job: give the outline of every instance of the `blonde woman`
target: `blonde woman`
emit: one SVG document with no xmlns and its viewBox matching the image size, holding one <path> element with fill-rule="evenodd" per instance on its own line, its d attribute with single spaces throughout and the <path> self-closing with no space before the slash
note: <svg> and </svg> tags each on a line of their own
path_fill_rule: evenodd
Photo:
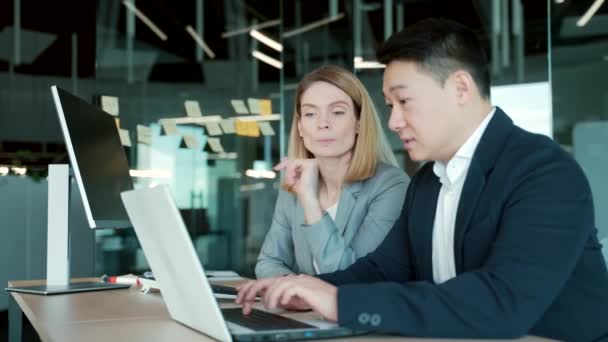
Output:
<svg viewBox="0 0 608 342">
<path fill-rule="evenodd" d="M 409 180 L 406 174 L 396 166 L 395 157 L 390 149 L 371 99 L 361 82 L 351 72 L 336 66 L 324 66 L 306 75 L 297 87 L 288 156 L 275 169 L 284 171 L 284 191 L 280 191 L 276 205 L 272 224 L 263 244 L 255 270 L 257 278 L 263 278 L 295 273 L 316 274 L 331 272 L 345 268 L 375 249 L 383 240 L 400 214 Z"/>
</svg>

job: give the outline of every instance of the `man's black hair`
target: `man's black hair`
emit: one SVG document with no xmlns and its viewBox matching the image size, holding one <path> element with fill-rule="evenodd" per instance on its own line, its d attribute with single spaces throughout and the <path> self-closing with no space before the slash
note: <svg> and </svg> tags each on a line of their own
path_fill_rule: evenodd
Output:
<svg viewBox="0 0 608 342">
<path fill-rule="evenodd" d="M 415 63 L 443 85 L 450 74 L 459 69 L 463 69 L 470 73 L 482 96 L 486 98 L 490 97 L 490 76 L 487 58 L 484 50 L 479 40 L 474 32 L 463 25 L 452 20 L 431 18 L 420 21 L 391 36 L 377 51 L 377 58 L 380 63 L 388 64 L 393 61 L 406 61 Z"/>
</svg>

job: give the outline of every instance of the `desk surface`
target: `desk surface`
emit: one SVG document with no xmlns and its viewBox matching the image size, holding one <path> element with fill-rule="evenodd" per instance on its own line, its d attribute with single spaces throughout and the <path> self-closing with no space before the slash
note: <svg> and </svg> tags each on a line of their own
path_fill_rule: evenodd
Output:
<svg viewBox="0 0 608 342">
<path fill-rule="evenodd" d="M 117 290 L 46 296 L 18 293 L 10 293 L 38 333 L 42 341 L 85 341 L 89 342 L 126 341 L 130 342 L 143 341 L 147 342 L 166 341 L 212 341 L 214 340 L 171 319 L 160 295 L 156 293 L 144 295 L 133 289 Z M 371 341 L 421 341 L 424 339 L 372 336 L 357 338 L 360 342 Z M 17 286 L 40 285 L 42 281 L 10 281 L 8 286 Z M 518 341 L 541 342 L 550 340 L 534 337 L 527 337 Z M 334 339 L 325 341 L 346 341 L 351 339 Z M 228 305 L 232 301 L 227 301 L 221 305 Z M 229 285 L 234 283 L 221 282 L 221 284 Z M 93 279 L 82 279 L 82 281 L 90 281 Z M 435 341 L 430 338 L 423 341 Z"/>
</svg>

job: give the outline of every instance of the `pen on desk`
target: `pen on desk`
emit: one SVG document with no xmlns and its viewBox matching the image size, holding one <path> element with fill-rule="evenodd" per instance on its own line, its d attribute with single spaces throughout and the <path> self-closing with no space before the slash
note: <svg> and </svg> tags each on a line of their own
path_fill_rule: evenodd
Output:
<svg viewBox="0 0 608 342">
<path fill-rule="evenodd" d="M 109 283 L 124 284 L 130 284 L 132 285 L 137 283 L 137 277 L 133 275 L 113 276 L 104 275 L 101 277 L 103 282 Z"/>
</svg>

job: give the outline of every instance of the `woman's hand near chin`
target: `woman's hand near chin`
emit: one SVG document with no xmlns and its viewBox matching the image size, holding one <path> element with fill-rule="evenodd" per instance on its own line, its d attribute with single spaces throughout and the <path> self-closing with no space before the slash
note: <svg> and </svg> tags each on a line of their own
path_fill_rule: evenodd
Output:
<svg viewBox="0 0 608 342">
<path fill-rule="evenodd" d="M 285 159 L 273 168 L 276 170 L 285 172 L 285 177 L 284 182 L 290 191 L 294 192 L 298 200 L 304 211 L 306 223 L 311 224 L 320 220 L 322 216 L 322 211 L 318 197 L 319 181 L 319 168 L 317 159 Z"/>
</svg>

